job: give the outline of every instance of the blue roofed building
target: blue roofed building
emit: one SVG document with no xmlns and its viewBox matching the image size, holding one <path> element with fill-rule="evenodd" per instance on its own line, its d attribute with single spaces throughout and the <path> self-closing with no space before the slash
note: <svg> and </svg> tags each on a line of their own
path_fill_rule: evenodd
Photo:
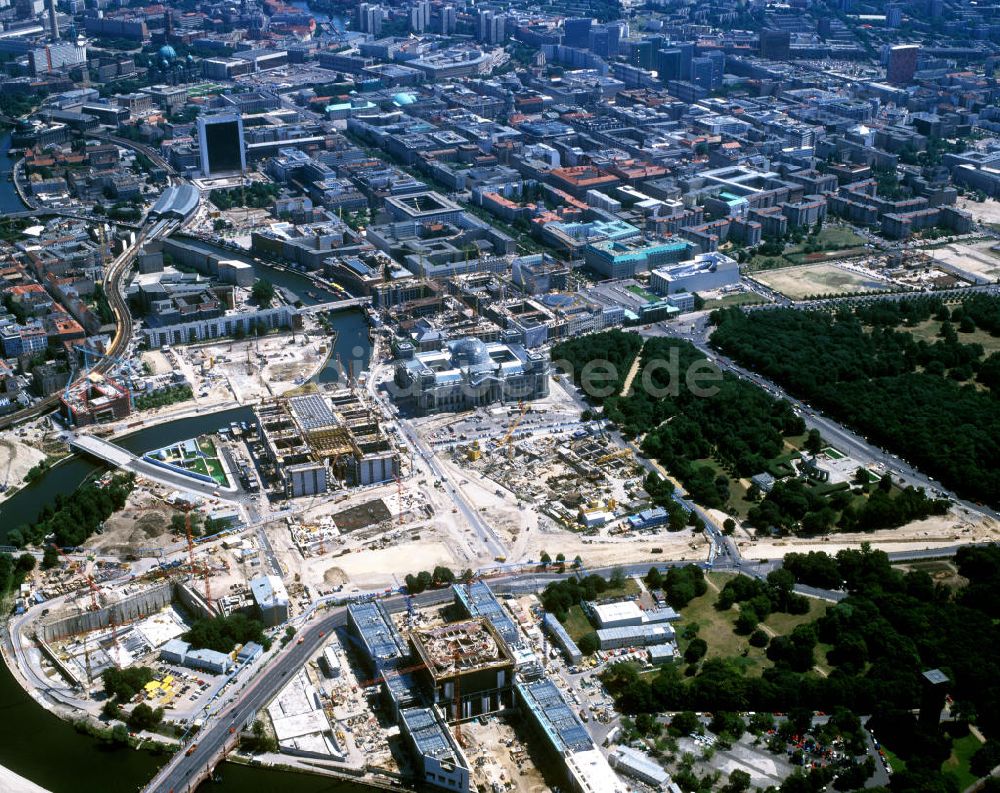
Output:
<svg viewBox="0 0 1000 793">
<path fill-rule="evenodd" d="M 400 726 L 402 734 L 416 758 L 422 781 L 437 788 L 465 793 L 470 790 L 469 764 L 461 749 L 437 712 L 429 708 L 411 708 L 400 711 Z"/>
<path fill-rule="evenodd" d="M 662 507 L 654 507 L 629 516 L 627 520 L 630 528 L 634 530 L 642 530 L 666 524 L 669 520 L 669 513 Z"/>
<path fill-rule="evenodd" d="M 643 239 L 615 240 L 608 239 L 603 241 L 587 244 L 584 249 L 584 259 L 587 267 L 599 274 L 612 279 L 630 278 L 655 267 L 683 261 L 694 249 L 688 241 L 664 240 L 650 242 Z"/>
</svg>

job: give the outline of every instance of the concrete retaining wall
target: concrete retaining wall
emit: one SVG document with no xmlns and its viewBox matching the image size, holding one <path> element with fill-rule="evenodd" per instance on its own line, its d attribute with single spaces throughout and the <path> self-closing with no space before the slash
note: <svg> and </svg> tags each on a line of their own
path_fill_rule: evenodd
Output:
<svg viewBox="0 0 1000 793">
<path fill-rule="evenodd" d="M 175 589 L 175 596 L 193 617 L 198 618 L 211 618 L 217 616 L 217 611 L 211 604 L 207 603 L 203 596 L 196 591 L 192 586 L 190 581 L 177 583 Z"/>
<path fill-rule="evenodd" d="M 95 611 L 90 611 L 39 625 L 37 633 L 40 639 L 45 642 L 55 641 L 72 635 L 110 627 L 112 614 L 116 625 L 122 625 L 145 617 L 158 611 L 173 600 L 173 584 L 165 583 L 156 587 L 131 596 L 121 601 Z"/>
</svg>

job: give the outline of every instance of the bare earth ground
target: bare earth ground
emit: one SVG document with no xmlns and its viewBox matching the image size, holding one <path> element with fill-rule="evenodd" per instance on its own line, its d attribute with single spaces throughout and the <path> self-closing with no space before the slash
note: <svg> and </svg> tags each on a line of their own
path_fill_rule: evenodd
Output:
<svg viewBox="0 0 1000 793">
<path fill-rule="evenodd" d="M 85 545 L 97 551 L 110 552 L 134 552 L 140 548 L 149 547 L 165 547 L 177 542 L 182 538 L 170 534 L 169 525 L 172 515 L 179 512 L 154 496 L 150 491 L 140 484 L 131 493 L 124 509 L 111 516 L 105 523 L 104 530 L 101 534 L 92 536 Z"/>
<path fill-rule="evenodd" d="M 435 566 L 444 565 L 454 569 L 459 566 L 447 543 L 442 539 L 427 540 L 422 534 L 421 541 L 403 543 L 377 550 L 366 550 L 326 560 L 322 567 L 327 567 L 324 573 L 337 577 L 336 573 L 331 574 L 330 567 L 339 570 L 361 589 L 370 588 L 400 586 L 406 574 L 419 572 L 423 570 L 432 571 Z"/>
<path fill-rule="evenodd" d="M 45 459 L 47 455 L 34 446 L 15 436 L 13 432 L 5 432 L 0 437 L 0 483 L 12 487 L 21 485 L 28 470 Z"/>
<path fill-rule="evenodd" d="M 802 299 L 811 295 L 835 293 L 846 293 L 850 294 L 885 288 L 886 284 L 867 278 L 860 273 L 843 268 L 831 263 L 818 264 L 784 268 L 753 273 L 755 279 L 792 299 Z"/>
<path fill-rule="evenodd" d="M 865 533 L 837 533 L 817 538 L 785 538 L 769 540 L 743 541 L 738 543 L 742 554 L 749 559 L 768 559 L 779 558 L 790 552 L 824 551 L 832 555 L 843 548 L 856 548 L 865 542 L 889 552 L 919 550 L 976 542 L 995 541 L 1000 538 L 1000 525 L 989 519 L 972 521 L 957 515 L 953 512 L 945 516 L 918 521 L 896 529 Z"/>
<path fill-rule="evenodd" d="M 990 249 L 997 245 L 996 241 L 987 241 L 968 244 L 964 243 L 953 243 L 940 248 L 928 249 L 925 252 L 936 260 L 951 265 L 956 268 L 992 281 L 1000 279 L 1000 252 L 995 252 Z"/>
<path fill-rule="evenodd" d="M 957 200 L 957 207 L 971 212 L 975 221 L 986 224 L 1000 224 L 1000 201 L 989 198 L 981 203 L 972 201 L 960 196 Z"/>
<path fill-rule="evenodd" d="M 512 727 L 493 718 L 485 726 L 473 721 L 462 725 L 462 734 L 467 746 L 466 752 L 475 768 L 473 776 L 481 789 L 489 789 L 491 784 L 498 784 L 503 788 L 508 782 L 516 793 L 539 793 L 550 790 L 541 773 L 528 756 L 524 746 L 517 737 Z"/>
</svg>

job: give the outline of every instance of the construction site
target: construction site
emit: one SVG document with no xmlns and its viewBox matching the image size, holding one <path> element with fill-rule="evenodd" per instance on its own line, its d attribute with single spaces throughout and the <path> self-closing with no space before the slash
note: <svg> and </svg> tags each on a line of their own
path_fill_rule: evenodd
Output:
<svg viewBox="0 0 1000 793">
<path fill-rule="evenodd" d="M 382 428 L 379 411 L 366 403 L 358 391 L 341 389 L 323 395 L 315 394 L 276 399 L 258 406 L 255 412 L 267 475 L 277 490 L 290 498 L 319 495 L 331 489 L 378 484 L 394 480 L 400 475 L 400 454 Z"/>
<path fill-rule="evenodd" d="M 498 711 L 510 705 L 514 658 L 495 629 L 486 619 L 479 619 L 413 631 L 409 634 L 414 651 L 429 676 L 429 686 L 433 692 L 433 702 L 447 712 L 453 711 L 462 719 Z"/>
<path fill-rule="evenodd" d="M 421 781 L 464 792 L 475 789 L 529 791 L 557 786 L 575 791 L 625 791 L 572 705 L 581 702 L 573 692 L 561 690 L 562 678 L 546 674 L 547 647 L 535 614 L 524 611 L 517 599 L 500 599 L 483 580 L 452 586 L 453 602 L 445 608 L 415 608 L 411 603 L 405 612 L 391 614 L 378 602 L 349 605 L 348 626 L 340 645 L 349 649 L 345 660 L 379 718 L 368 726 L 366 740 L 377 745 L 376 730 L 390 744 L 401 767 Z M 397 735 L 403 739 L 401 747 L 394 744 Z"/>
</svg>

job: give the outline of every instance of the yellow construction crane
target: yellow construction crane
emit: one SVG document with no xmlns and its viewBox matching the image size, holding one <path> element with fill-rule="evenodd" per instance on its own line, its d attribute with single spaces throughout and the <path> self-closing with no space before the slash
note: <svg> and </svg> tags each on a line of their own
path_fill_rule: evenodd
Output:
<svg viewBox="0 0 1000 793">
<path fill-rule="evenodd" d="M 631 455 L 631 451 L 622 449 L 602 456 L 595 461 L 598 465 L 617 459 Z"/>
<path fill-rule="evenodd" d="M 518 403 L 519 413 L 511 423 L 505 436 L 499 444 L 500 448 L 507 447 L 508 457 L 513 457 L 513 436 L 516 429 L 522 420 L 527 410 L 527 404 L 523 400 Z"/>
</svg>

